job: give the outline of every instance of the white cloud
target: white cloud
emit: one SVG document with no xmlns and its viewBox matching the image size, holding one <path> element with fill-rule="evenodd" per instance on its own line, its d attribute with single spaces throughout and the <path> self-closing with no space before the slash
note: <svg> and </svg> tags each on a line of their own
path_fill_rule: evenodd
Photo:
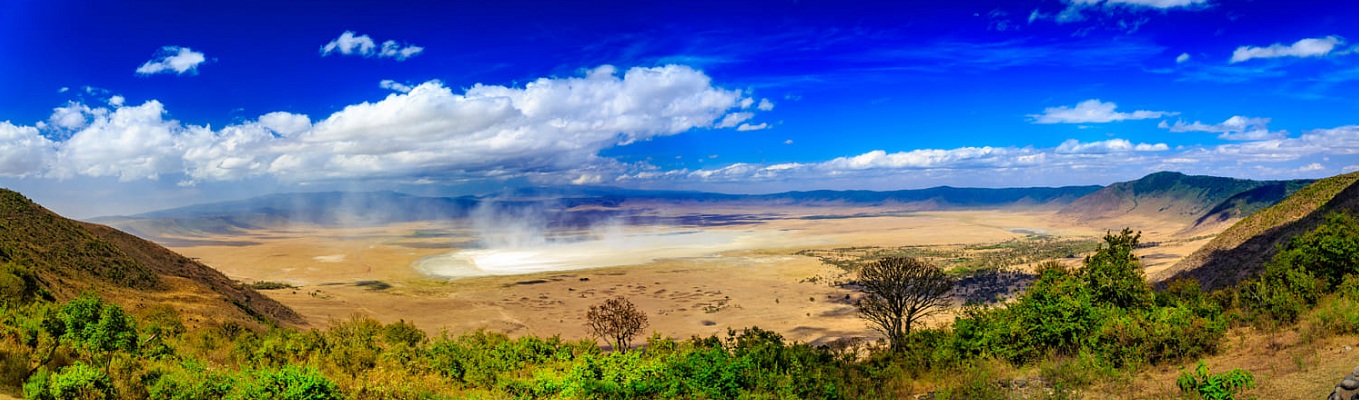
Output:
<svg viewBox="0 0 1359 400">
<path fill-rule="evenodd" d="M 272 112 L 259 117 L 258 122 L 261 126 L 274 132 L 281 136 L 291 136 L 305 131 L 311 128 L 311 121 L 309 117 L 305 115 L 282 112 Z"/>
<path fill-rule="evenodd" d="M 357 35 L 352 31 L 345 31 L 337 38 L 321 47 L 321 56 L 327 56 L 333 53 L 344 55 L 356 55 L 366 57 L 391 58 L 397 61 L 402 61 L 420 54 L 424 51 L 423 47 L 412 45 L 402 45 L 393 40 L 384 41 L 380 48 L 372 38 L 367 35 Z"/>
<path fill-rule="evenodd" d="M 753 118 L 754 114 L 750 112 L 736 112 L 724 116 L 720 122 L 716 126 L 716 128 L 728 128 L 735 127 L 742 124 L 745 121 Z"/>
<path fill-rule="evenodd" d="M 1100 154 L 1126 152 L 1134 152 L 1165 151 L 1169 149 L 1168 145 L 1161 143 L 1154 144 L 1140 143 L 1136 144 L 1124 139 L 1113 139 L 1102 141 L 1083 143 L 1074 139 L 1068 139 L 1059 145 L 1055 150 L 1056 153 L 1071 154 Z"/>
<path fill-rule="evenodd" d="M 140 179 L 156 179 L 161 174 L 175 171 L 180 164 L 178 154 L 179 148 L 176 137 L 183 129 L 177 121 L 162 119 L 165 112 L 161 103 L 153 100 L 138 106 L 126 106 L 111 111 L 99 109 L 87 114 L 90 122 L 77 131 L 68 139 L 60 143 L 51 172 L 55 177 L 66 178 L 78 175 L 98 177 L 109 176 L 125 181 Z"/>
<path fill-rule="evenodd" d="M 794 143 L 795 142 L 791 139 L 788 139 L 784 141 L 785 146 L 786 145 L 790 145 Z"/>
<path fill-rule="evenodd" d="M 1269 131 L 1267 126 L 1271 118 L 1265 118 L 1234 116 L 1218 124 L 1205 124 L 1198 121 L 1187 123 L 1181 120 L 1171 124 L 1161 120 L 1158 127 L 1174 132 L 1202 132 L 1219 133 L 1218 138 L 1225 140 L 1270 140 L 1284 138 L 1288 133 L 1284 131 Z"/>
<path fill-rule="evenodd" d="M 1325 170 L 1325 168 L 1322 164 L 1318 163 L 1311 163 L 1300 167 L 1296 170 L 1299 172 L 1305 172 L 1318 171 Z"/>
<path fill-rule="evenodd" d="M 321 51 L 323 56 L 336 52 L 346 55 L 358 55 L 371 56 L 374 52 L 376 48 L 375 42 L 367 35 L 362 35 L 356 36 L 354 32 L 350 31 L 344 31 L 337 39 L 333 40 L 322 47 Z"/>
<path fill-rule="evenodd" d="M 917 180 L 924 176 L 946 177 L 941 183 L 946 184 L 952 179 L 1033 174 L 1042 175 L 1068 175 L 1074 172 L 1096 170 L 1110 171 L 1146 168 L 1150 172 L 1157 170 L 1151 166 L 1176 158 L 1171 154 L 1156 154 L 1172 151 L 1165 143 L 1134 143 L 1120 138 L 1086 143 L 1070 139 L 1055 147 L 1045 148 L 1021 147 L 964 147 L 949 149 L 923 149 L 894 152 L 876 150 L 853 156 L 839 157 L 821 162 L 768 164 L 737 163 L 708 169 L 667 171 L 648 170 L 618 177 L 619 181 L 673 181 L 691 184 L 714 184 L 733 183 L 745 187 L 760 182 L 787 182 L 796 187 L 812 182 L 822 185 L 832 182 L 844 182 L 850 187 L 864 188 L 864 183 L 870 181 Z M 994 184 L 1011 188 L 1020 182 L 1000 180 Z M 1193 164 L 1199 160 L 1191 158 L 1179 158 L 1180 163 Z M 979 175 L 978 170 L 989 171 Z"/>
<path fill-rule="evenodd" d="M 1084 100 L 1073 107 L 1062 106 L 1045 108 L 1042 114 L 1029 115 L 1033 122 L 1041 124 L 1074 123 L 1103 123 L 1127 120 L 1135 120 L 1159 118 L 1168 115 L 1177 115 L 1175 112 L 1138 110 L 1130 113 L 1117 112 L 1115 102 L 1103 102 L 1097 99 Z"/>
<path fill-rule="evenodd" d="M 404 93 L 410 92 L 413 88 L 412 86 L 391 80 L 382 80 L 379 84 L 380 87 L 397 92 Z"/>
<path fill-rule="evenodd" d="M 597 184 L 601 183 L 603 179 L 601 175 L 597 174 L 581 174 L 580 176 L 570 182 L 573 184 L 578 185 L 582 185 Z"/>
<path fill-rule="evenodd" d="M 1299 141 L 1313 150 L 1323 150 L 1331 154 L 1359 154 L 1359 124 L 1327 129 L 1318 129 L 1307 132 L 1295 141 Z"/>
<path fill-rule="evenodd" d="M 204 53 L 194 51 L 188 47 L 170 46 L 165 46 L 158 52 L 156 57 L 146 62 L 135 70 L 138 75 L 151 75 L 163 73 L 174 73 L 180 75 L 197 72 L 197 66 L 206 61 Z"/>
<path fill-rule="evenodd" d="M 395 41 L 389 40 L 383 43 L 381 51 L 376 55 L 381 58 L 392 58 L 398 61 L 402 61 L 419 54 L 423 52 L 424 48 L 419 46 L 412 45 L 402 46 Z"/>
<path fill-rule="evenodd" d="M 42 136 L 37 128 L 14 125 L 7 121 L 0 121 L 0 176 L 11 177 L 22 177 L 33 176 L 41 174 L 49 164 L 55 153 L 55 144 L 50 140 Z"/>
<path fill-rule="evenodd" d="M 737 131 L 750 131 L 763 130 L 771 127 L 767 123 L 762 123 L 754 125 L 747 123 L 743 123 L 737 126 Z"/>
<path fill-rule="evenodd" d="M 1281 43 L 1276 43 L 1267 47 L 1242 46 L 1237 48 L 1230 59 L 1230 63 L 1237 63 L 1259 58 L 1296 57 L 1317 57 L 1329 54 L 1339 45 L 1343 44 L 1344 40 L 1337 36 L 1328 36 L 1323 38 L 1310 38 L 1302 39 L 1290 45 L 1285 45 Z"/>
<path fill-rule="evenodd" d="M 757 109 L 763 111 L 772 111 L 775 105 L 770 100 L 766 98 L 762 98 L 758 104 Z"/>
<path fill-rule="evenodd" d="M 1191 56 L 1187 53 L 1183 53 L 1176 57 L 1176 63 L 1184 63 L 1190 60 Z"/>
<path fill-rule="evenodd" d="M 54 108 L 48 120 L 49 125 L 54 127 L 67 130 L 73 130 L 82 128 L 87 124 L 90 119 L 86 116 L 95 112 L 83 104 L 70 102 L 65 106 Z"/>
<path fill-rule="evenodd" d="M 630 69 L 624 72 L 610 66 L 599 67 L 578 78 L 542 78 L 518 88 L 478 84 L 458 95 L 438 81 L 427 82 L 377 101 L 351 105 L 316 122 L 306 115 L 276 112 L 216 130 L 167 119 L 165 107 L 155 99 L 136 106 L 92 107 L 75 102 L 58 108 L 41 128 L 6 126 L 0 136 L 0 174 L 8 176 L 42 175 L 59 178 L 112 176 L 122 181 L 178 176 L 184 184 L 268 176 L 284 182 L 419 176 L 457 179 L 531 177 L 592 183 L 626 167 L 597 155 L 601 149 L 702 128 L 741 127 L 754 113 L 732 113 L 746 98 L 738 91 L 715 87 L 708 76 L 687 66 L 671 66 Z M 44 129 L 70 138 L 53 142 L 38 134 Z"/>
</svg>

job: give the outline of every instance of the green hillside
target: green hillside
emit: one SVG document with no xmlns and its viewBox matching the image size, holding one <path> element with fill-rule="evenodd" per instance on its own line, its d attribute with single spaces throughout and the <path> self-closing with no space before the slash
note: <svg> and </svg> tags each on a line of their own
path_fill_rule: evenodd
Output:
<svg viewBox="0 0 1359 400">
<path fill-rule="evenodd" d="M 1354 185 L 1359 179 L 1359 171 L 1319 180 L 1301 189 L 1274 205 L 1254 213 L 1239 221 L 1202 247 L 1154 279 L 1168 281 L 1178 277 L 1195 277 L 1208 289 L 1225 287 L 1261 271 L 1264 263 L 1278 252 L 1278 246 L 1293 236 L 1314 228 L 1322 222 L 1326 214 L 1333 211 L 1359 212 L 1359 186 Z"/>
<path fill-rule="evenodd" d="M 63 301 L 74 298 L 85 292 L 97 292 L 116 303 L 139 308 L 160 301 L 179 307 L 202 323 L 238 322 L 251 325 L 301 322 L 301 317 L 285 306 L 250 289 L 238 285 L 219 272 L 155 244 L 105 226 L 74 221 L 62 217 L 36 204 L 17 192 L 0 189 L 0 262 L 15 274 L 32 277 L 23 286 L 8 289 L 39 294 L 43 297 Z"/>
</svg>

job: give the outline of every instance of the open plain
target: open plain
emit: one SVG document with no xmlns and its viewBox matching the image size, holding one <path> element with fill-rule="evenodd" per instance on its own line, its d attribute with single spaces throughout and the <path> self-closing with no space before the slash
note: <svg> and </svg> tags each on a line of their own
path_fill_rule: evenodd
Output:
<svg viewBox="0 0 1359 400">
<path fill-rule="evenodd" d="M 1160 243 L 1141 252 L 1149 276 L 1175 262 L 1211 238 L 1198 231 L 1193 238 L 1180 233 L 1181 224 L 1145 218 L 1084 223 L 1060 217 L 1053 210 L 1040 208 L 911 212 L 882 207 L 783 206 L 723 206 L 719 208 L 665 208 L 666 215 L 700 214 L 745 222 L 705 226 L 609 226 L 606 233 L 577 231 L 557 234 L 570 239 L 505 249 L 495 247 L 463 221 L 430 221 L 363 227 L 294 226 L 226 235 L 200 235 L 167 241 L 173 250 L 203 262 L 244 283 L 283 282 L 296 287 L 263 292 L 300 312 L 314 328 L 362 314 L 387 322 L 406 320 L 433 334 L 484 329 L 518 335 L 560 335 L 567 339 L 590 338 L 583 321 L 588 307 L 612 296 L 626 296 L 650 316 L 649 331 L 680 338 L 726 333 L 727 329 L 757 326 L 778 332 L 791 340 L 821 344 L 841 339 L 878 337 L 856 314 L 853 304 L 856 293 L 834 284 L 847 278 L 844 271 L 798 251 L 836 248 L 919 246 L 945 248 L 999 242 L 1033 236 L 1097 239 L 1108 230 L 1127 226 L 1144 231 L 1143 241 Z M 499 270 L 478 274 L 466 267 L 455 278 L 430 273 L 429 263 L 445 258 L 469 259 L 481 253 L 531 252 L 513 264 L 525 272 Z M 534 257 L 566 260 L 544 268 L 530 268 Z M 952 321 L 952 315 L 943 312 L 928 322 L 933 325 Z M 1018 271 L 1026 271 L 1033 263 L 1015 264 Z"/>
</svg>

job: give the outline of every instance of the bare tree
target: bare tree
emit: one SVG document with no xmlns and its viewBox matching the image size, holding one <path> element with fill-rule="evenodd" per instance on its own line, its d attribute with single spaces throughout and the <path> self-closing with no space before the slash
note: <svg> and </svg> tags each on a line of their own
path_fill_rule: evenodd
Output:
<svg viewBox="0 0 1359 400">
<path fill-rule="evenodd" d="M 617 351 L 624 352 L 629 348 L 631 339 L 641 332 L 648 324 L 647 316 L 632 303 L 622 296 L 608 299 L 601 304 L 593 305 L 587 313 L 587 325 L 594 334 L 604 339 Z"/>
<path fill-rule="evenodd" d="M 871 323 L 875 329 L 886 335 L 893 349 L 899 349 L 904 338 L 910 333 L 911 327 L 921 319 L 939 311 L 949 303 L 948 294 L 953 286 L 953 281 L 941 268 L 915 258 L 891 257 L 864 265 L 858 270 L 858 284 L 863 287 L 864 296 L 856 305 L 862 318 Z"/>
</svg>

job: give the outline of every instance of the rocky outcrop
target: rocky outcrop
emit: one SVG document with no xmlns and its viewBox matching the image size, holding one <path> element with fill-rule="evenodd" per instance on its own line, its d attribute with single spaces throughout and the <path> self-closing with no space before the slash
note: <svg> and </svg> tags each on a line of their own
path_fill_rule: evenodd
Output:
<svg viewBox="0 0 1359 400">
<path fill-rule="evenodd" d="M 1330 400 L 1359 400 L 1359 367 L 1355 367 L 1350 374 L 1344 377 L 1335 387 L 1332 393 L 1328 398 Z"/>
</svg>

